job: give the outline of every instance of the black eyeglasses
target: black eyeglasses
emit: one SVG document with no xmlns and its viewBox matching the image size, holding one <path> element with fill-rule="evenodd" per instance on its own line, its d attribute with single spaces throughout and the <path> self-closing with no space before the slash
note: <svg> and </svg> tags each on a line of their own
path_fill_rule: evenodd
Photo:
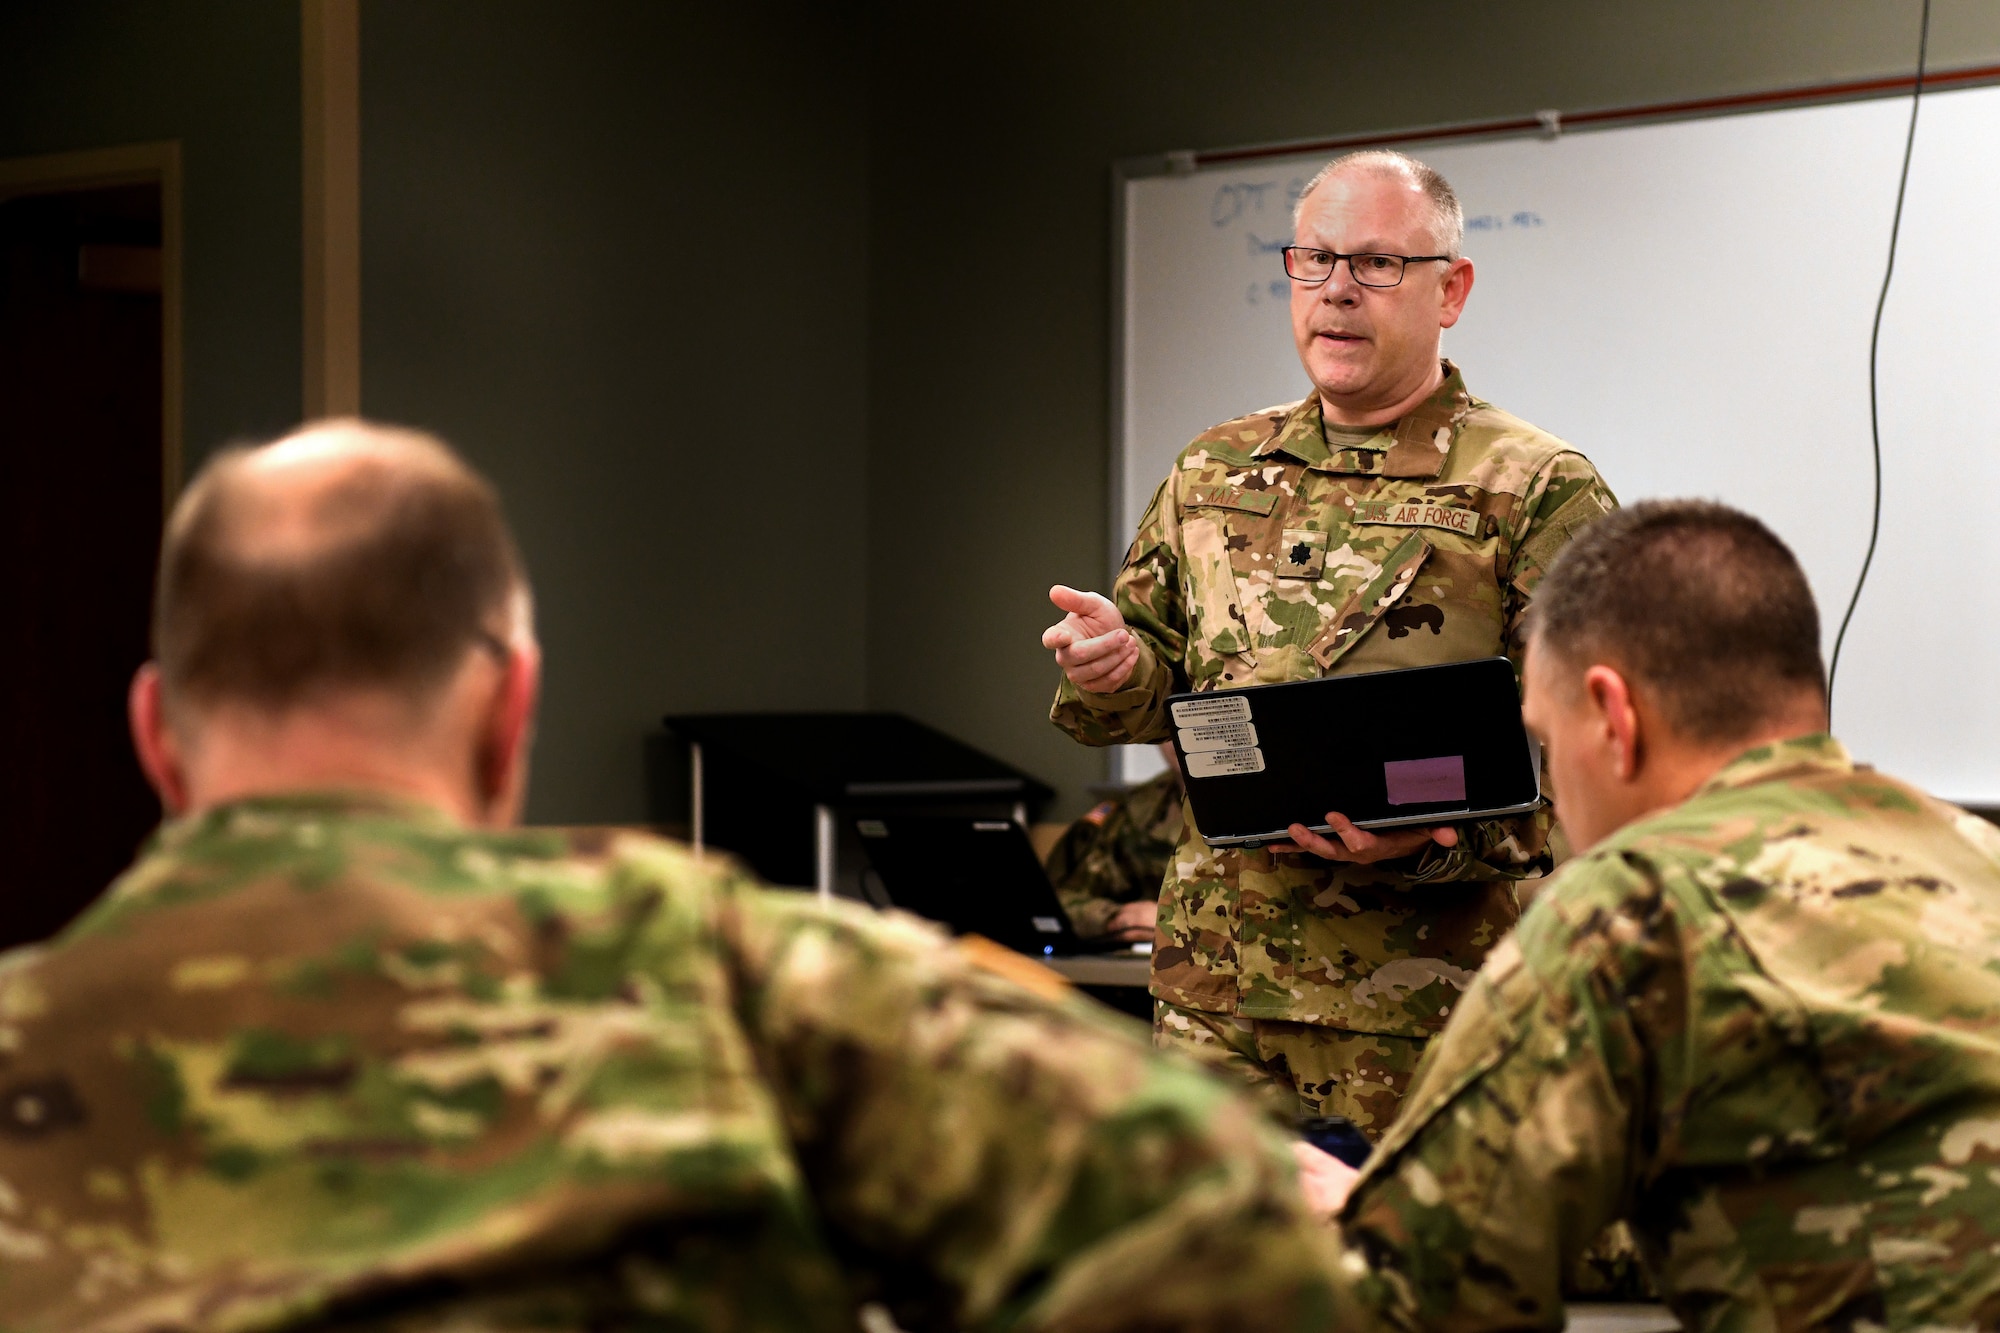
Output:
<svg viewBox="0 0 2000 1333">
<path fill-rule="evenodd" d="M 1327 281 L 1339 261 L 1346 260 L 1355 281 L 1362 285 L 1379 288 L 1394 288 L 1403 280 L 1406 266 L 1411 263 L 1452 260 L 1449 255 L 1411 256 L 1370 253 L 1347 254 L 1318 248 L 1293 245 L 1282 247 L 1285 269 L 1291 279 L 1311 286 Z"/>
</svg>

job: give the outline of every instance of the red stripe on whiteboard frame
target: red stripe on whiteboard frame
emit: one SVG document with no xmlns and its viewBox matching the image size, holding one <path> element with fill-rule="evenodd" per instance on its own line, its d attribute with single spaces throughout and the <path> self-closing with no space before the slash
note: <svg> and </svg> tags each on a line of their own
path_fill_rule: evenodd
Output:
<svg viewBox="0 0 2000 1333">
<path fill-rule="evenodd" d="M 1895 76 L 1774 91 L 1560 114 L 1560 130 L 1683 118 L 1905 94 L 1913 90 L 1913 77 Z M 1546 131 L 1540 117 L 1528 116 L 1392 132 L 1380 132 L 1298 142 L 1196 152 L 1190 155 L 1195 167 L 1435 140 L 1498 137 Z M 2000 82 L 2000 64 L 1942 72 L 1925 72 L 1925 91 Z"/>
</svg>

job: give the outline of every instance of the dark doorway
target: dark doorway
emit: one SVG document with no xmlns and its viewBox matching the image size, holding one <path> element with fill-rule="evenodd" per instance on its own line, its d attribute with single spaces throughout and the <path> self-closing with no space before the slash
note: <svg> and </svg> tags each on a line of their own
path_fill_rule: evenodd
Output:
<svg viewBox="0 0 2000 1333">
<path fill-rule="evenodd" d="M 45 938 L 83 909 L 127 863 L 160 814 L 137 768 L 126 733 L 124 697 L 132 672 L 146 656 L 149 603 L 163 508 L 161 188 L 147 184 L 0 197 L 0 850 L 0 947 Z"/>
</svg>

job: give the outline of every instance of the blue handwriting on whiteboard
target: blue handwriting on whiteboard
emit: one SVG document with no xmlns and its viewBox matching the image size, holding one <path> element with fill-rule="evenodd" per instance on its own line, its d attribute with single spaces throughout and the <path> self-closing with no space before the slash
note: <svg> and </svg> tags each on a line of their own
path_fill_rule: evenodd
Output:
<svg viewBox="0 0 2000 1333">
<path fill-rule="evenodd" d="M 1218 187 L 1211 201 L 1211 223 L 1218 227 L 1226 226 L 1249 213 L 1263 214 L 1266 197 L 1278 188 L 1275 181 L 1258 182 L 1229 182 Z"/>
<path fill-rule="evenodd" d="M 1218 186 L 1211 200 L 1211 223 L 1217 227 L 1225 227 L 1249 214 L 1262 216 L 1267 213 L 1266 202 L 1278 188 L 1278 181 L 1232 181 Z M 1305 177 L 1293 177 L 1284 184 L 1283 215 L 1290 216 L 1305 186 Z"/>
<path fill-rule="evenodd" d="M 1272 280 L 1263 284 L 1253 282 L 1246 286 L 1245 295 L 1246 303 L 1253 306 L 1261 304 L 1267 299 L 1273 302 L 1288 302 L 1290 297 L 1290 283 L 1284 278 Z"/>
<path fill-rule="evenodd" d="M 1496 231 L 1508 229 L 1540 228 L 1546 224 L 1541 216 L 1533 211 L 1523 210 L 1505 216 L 1488 213 L 1465 218 L 1465 228 L 1469 231 Z"/>
</svg>

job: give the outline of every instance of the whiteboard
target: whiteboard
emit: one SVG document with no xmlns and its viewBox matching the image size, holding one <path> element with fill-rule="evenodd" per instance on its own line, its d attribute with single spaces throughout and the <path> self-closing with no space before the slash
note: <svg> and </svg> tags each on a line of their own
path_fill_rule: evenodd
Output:
<svg viewBox="0 0 2000 1333">
<path fill-rule="evenodd" d="M 1601 130 L 1553 138 L 1407 145 L 1451 180 L 1464 205 L 1476 283 L 1463 317 L 1443 342 L 1473 393 L 1567 440 L 1592 460 L 1623 501 L 1659 495 L 1715 497 L 1759 515 L 1797 551 L 1818 599 L 1828 657 L 1866 548 L 1872 483 L 1868 407 L 1868 336 L 1886 254 L 1909 102 L 1890 98 Z M 1834 727 L 1858 758 L 1962 803 L 2000 806 L 2000 512 L 2000 429 L 1986 422 L 1986 387 L 2000 369 L 2000 86 L 1924 95 L 1879 363 L 1884 485 L 1881 542 L 1835 682 Z M 1290 206 L 1325 154 L 1124 181 L 1112 538 L 1117 561 L 1176 452 L 1208 425 L 1310 392 L 1293 348 L 1279 247 L 1290 239 Z M 1136 746 L 1114 765 L 1127 778 L 1149 767 Z M 1705 264 L 1704 255 L 1754 255 L 1751 265 Z"/>
</svg>

